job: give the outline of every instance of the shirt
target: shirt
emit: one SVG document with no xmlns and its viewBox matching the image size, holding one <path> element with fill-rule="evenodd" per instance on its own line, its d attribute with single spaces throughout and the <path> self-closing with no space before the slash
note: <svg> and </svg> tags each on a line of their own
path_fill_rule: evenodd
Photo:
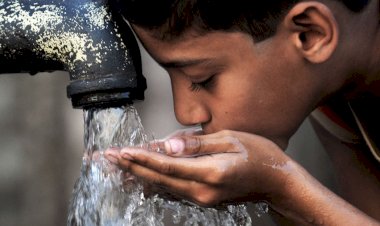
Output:
<svg viewBox="0 0 380 226">
<path fill-rule="evenodd" d="M 380 163 L 380 102 L 374 98 L 365 97 L 354 101 L 334 100 L 326 104 L 319 107 L 312 112 L 311 115 L 317 122 L 334 136 L 343 142 L 353 144 L 363 142 L 367 145 L 369 150 L 374 158 Z"/>
</svg>

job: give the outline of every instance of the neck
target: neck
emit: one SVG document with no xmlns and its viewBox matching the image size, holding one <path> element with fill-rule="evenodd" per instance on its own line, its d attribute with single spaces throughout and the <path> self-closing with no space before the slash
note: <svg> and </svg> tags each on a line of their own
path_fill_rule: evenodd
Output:
<svg viewBox="0 0 380 226">
<path fill-rule="evenodd" d="M 379 21 L 378 25 L 377 34 L 373 45 L 372 60 L 370 65 L 369 66 L 368 75 L 366 80 L 368 80 L 366 82 L 370 90 L 369 91 L 375 95 L 375 96 L 380 97 L 380 16 L 378 16 L 378 21 Z"/>
<path fill-rule="evenodd" d="M 372 95 L 372 96 L 380 98 L 380 6 L 379 1 L 372 1 L 369 11 L 373 11 L 369 15 L 369 19 L 373 21 L 368 24 L 372 24 L 374 29 L 372 30 L 373 34 L 373 38 L 367 39 L 366 41 L 369 45 L 370 49 L 367 49 L 366 58 L 363 54 L 363 59 L 366 59 L 364 64 L 366 69 L 362 72 L 361 72 L 357 82 L 358 87 L 358 91 L 354 93 L 360 93 L 364 92 L 364 93 Z"/>
</svg>

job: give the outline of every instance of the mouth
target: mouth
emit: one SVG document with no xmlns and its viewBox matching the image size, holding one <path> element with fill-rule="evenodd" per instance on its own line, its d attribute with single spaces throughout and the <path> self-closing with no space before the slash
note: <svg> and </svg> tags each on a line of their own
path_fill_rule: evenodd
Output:
<svg viewBox="0 0 380 226">
<path fill-rule="evenodd" d="M 215 133 L 220 131 L 224 129 L 220 128 L 217 128 L 213 127 L 208 124 L 203 124 L 199 125 L 199 128 L 201 129 L 200 131 L 200 135 L 205 135 Z"/>
<path fill-rule="evenodd" d="M 194 135 L 203 135 L 207 134 L 205 132 L 204 126 L 202 125 L 198 125 L 194 126 L 190 127 L 190 128 L 193 132 Z"/>
</svg>

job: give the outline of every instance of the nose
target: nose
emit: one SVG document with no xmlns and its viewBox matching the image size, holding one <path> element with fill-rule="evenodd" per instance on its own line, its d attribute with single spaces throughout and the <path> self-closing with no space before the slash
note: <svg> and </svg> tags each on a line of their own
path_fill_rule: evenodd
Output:
<svg viewBox="0 0 380 226">
<path fill-rule="evenodd" d="M 201 95 L 193 92 L 186 87 L 173 87 L 174 109 L 176 118 L 179 123 L 186 126 L 191 126 L 199 124 L 205 124 L 211 120 L 211 115 L 207 105 L 205 99 L 201 97 Z"/>
</svg>

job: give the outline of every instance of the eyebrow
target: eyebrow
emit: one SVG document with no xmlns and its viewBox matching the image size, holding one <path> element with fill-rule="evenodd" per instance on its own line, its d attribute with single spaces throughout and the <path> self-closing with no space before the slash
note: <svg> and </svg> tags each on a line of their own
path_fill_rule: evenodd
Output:
<svg viewBox="0 0 380 226">
<path fill-rule="evenodd" d="M 212 62 L 214 60 L 209 59 L 205 58 L 207 59 L 201 59 L 189 60 L 185 59 L 183 60 L 179 60 L 164 62 L 158 62 L 159 64 L 160 65 L 165 68 L 181 68 L 198 65 L 201 64 L 208 64 Z"/>
</svg>

